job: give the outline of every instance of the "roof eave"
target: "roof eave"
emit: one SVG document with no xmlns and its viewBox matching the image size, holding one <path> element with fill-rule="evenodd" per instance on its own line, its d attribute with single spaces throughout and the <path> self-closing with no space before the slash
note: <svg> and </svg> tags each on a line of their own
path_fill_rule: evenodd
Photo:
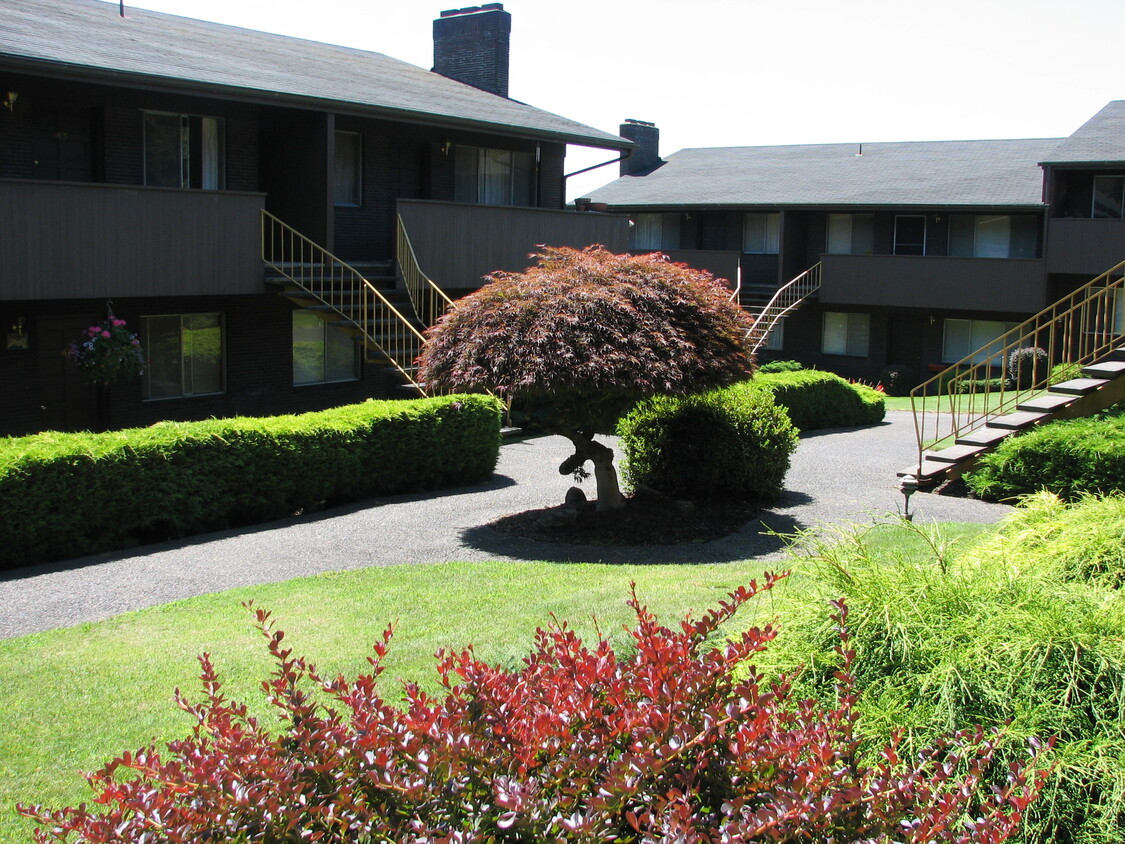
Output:
<svg viewBox="0 0 1125 844">
<path fill-rule="evenodd" d="M 281 103 L 302 109 L 381 118 L 445 129 L 467 129 L 533 140 L 570 144 L 602 149 L 623 151 L 633 148 L 634 144 L 626 139 L 594 137 L 574 132 L 532 128 L 483 120 L 475 120 L 421 111 L 299 95 L 254 88 L 247 88 L 154 75 L 108 69 L 35 58 L 5 54 L 0 57 L 0 63 L 14 70 L 45 74 L 62 80 L 106 82 L 146 88 L 168 93 L 195 94 L 228 101 L 261 105 L 274 105 Z"/>
</svg>

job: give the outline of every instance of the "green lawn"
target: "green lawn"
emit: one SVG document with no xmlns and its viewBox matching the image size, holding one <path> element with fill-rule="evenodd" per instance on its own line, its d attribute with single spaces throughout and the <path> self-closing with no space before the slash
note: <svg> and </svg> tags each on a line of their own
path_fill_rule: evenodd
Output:
<svg viewBox="0 0 1125 844">
<path fill-rule="evenodd" d="M 233 590 L 127 614 L 105 621 L 0 642 L 0 844 L 29 841 L 32 825 L 14 814 L 16 801 L 62 806 L 89 800 L 90 792 L 77 772 L 95 769 L 119 752 L 186 735 L 190 728 L 187 716 L 175 707 L 172 695 L 176 686 L 198 697 L 198 654 L 209 651 L 231 695 L 251 702 L 259 715 L 266 711 L 256 687 L 271 669 L 263 643 L 241 603 L 248 600 L 273 611 L 288 644 L 327 671 L 352 676 L 365 669 L 370 646 L 390 621 L 397 625 L 385 677 L 414 679 L 436 691 L 433 655 L 438 648 L 473 644 L 479 656 L 493 663 L 516 664 L 530 649 L 533 630 L 558 616 L 589 639 L 597 626 L 618 646 L 628 646 L 623 626 L 632 620 L 626 601 L 630 581 L 636 581 L 638 594 L 667 624 L 712 607 L 729 592 L 776 566 L 749 561 L 731 564 L 622 566 L 538 563 L 460 563 L 372 568 Z M 739 627 L 786 615 L 785 604 L 802 596 L 801 575 L 794 576 L 741 612 L 731 625 Z M 922 548 L 916 539 L 898 530 L 877 548 L 891 560 Z M 951 535 L 971 537 L 991 528 L 977 525 L 943 527 Z"/>
</svg>

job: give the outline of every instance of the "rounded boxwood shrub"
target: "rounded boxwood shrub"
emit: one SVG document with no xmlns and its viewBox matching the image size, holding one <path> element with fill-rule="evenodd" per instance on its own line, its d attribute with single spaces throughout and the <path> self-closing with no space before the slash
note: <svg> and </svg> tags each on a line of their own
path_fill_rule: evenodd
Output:
<svg viewBox="0 0 1125 844">
<path fill-rule="evenodd" d="M 784 408 L 778 406 L 769 391 L 748 388 L 750 381 L 689 397 L 657 396 L 641 402 L 620 421 L 618 428 L 624 453 L 623 472 L 627 485 L 648 487 L 669 496 L 694 499 L 722 496 L 750 499 L 769 499 L 779 493 L 799 436 Z"/>
<path fill-rule="evenodd" d="M 733 389 L 756 389 L 771 392 L 776 403 L 785 407 L 793 424 L 801 431 L 838 427 L 847 427 L 876 424 L 882 421 L 885 415 L 885 394 L 865 385 L 849 383 L 833 373 L 816 370 L 806 370 L 798 372 L 785 372 L 762 375 Z"/>
<path fill-rule="evenodd" d="M 1039 347 L 1022 347 L 1012 351 L 1008 358 L 1008 378 L 1010 387 L 1016 389 L 1028 389 L 1034 386 L 1048 375 L 1048 356 L 1047 351 Z"/>
<path fill-rule="evenodd" d="M 805 368 L 799 361 L 793 360 L 779 360 L 765 363 L 758 367 L 758 372 L 763 373 L 770 373 L 800 371 Z"/>
</svg>

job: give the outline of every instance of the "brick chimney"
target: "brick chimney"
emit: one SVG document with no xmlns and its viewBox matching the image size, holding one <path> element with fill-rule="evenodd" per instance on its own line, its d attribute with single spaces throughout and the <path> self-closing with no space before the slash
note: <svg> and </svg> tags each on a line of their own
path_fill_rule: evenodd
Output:
<svg viewBox="0 0 1125 844">
<path fill-rule="evenodd" d="M 637 144 L 631 154 L 620 162 L 620 175 L 646 175 L 657 168 L 662 162 L 659 153 L 659 130 L 654 123 L 627 118 L 620 126 L 619 135 Z"/>
<path fill-rule="evenodd" d="M 508 96 L 511 14 L 504 11 L 502 3 L 489 3 L 482 6 L 443 11 L 433 23 L 434 53 L 434 71 L 442 75 L 504 97 Z"/>
</svg>

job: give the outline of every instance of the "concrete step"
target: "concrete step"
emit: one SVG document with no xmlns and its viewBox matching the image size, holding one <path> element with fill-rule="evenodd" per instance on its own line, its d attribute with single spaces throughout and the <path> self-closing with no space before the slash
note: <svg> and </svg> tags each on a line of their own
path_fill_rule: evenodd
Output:
<svg viewBox="0 0 1125 844">
<path fill-rule="evenodd" d="M 954 465 L 947 462 L 931 460 L 928 455 L 924 455 L 920 469 L 916 463 L 897 471 L 897 477 L 913 476 L 917 478 L 921 486 L 928 486 L 946 476 Z"/>
<path fill-rule="evenodd" d="M 1125 360 L 1103 360 L 1082 368 L 1082 375 L 1091 378 L 1104 379 L 1115 378 L 1125 374 Z"/>
<path fill-rule="evenodd" d="M 1049 412 L 1054 412 L 1074 402 L 1076 396 L 1069 394 L 1050 392 L 1018 403 L 1018 409 L 1022 411 Z"/>
<path fill-rule="evenodd" d="M 1074 396 L 1081 396 L 1095 391 L 1108 384 L 1111 379 L 1107 378 L 1076 378 L 1054 385 L 1050 388 L 1052 392 L 1067 394 Z"/>
<path fill-rule="evenodd" d="M 926 453 L 924 456 L 927 461 L 935 463 L 956 464 L 975 458 L 989 449 L 987 446 L 971 444 L 957 444 L 938 451 Z"/>
<path fill-rule="evenodd" d="M 967 434 L 961 436 L 956 439 L 956 443 L 966 445 L 971 445 L 989 447 L 993 447 L 1008 437 L 1011 433 L 1009 429 L 981 427 Z"/>
<path fill-rule="evenodd" d="M 991 419 L 985 423 L 988 428 L 999 428 L 1011 431 L 1023 430 L 1041 422 L 1050 417 L 1050 413 L 1045 411 L 1019 411 Z"/>
</svg>

